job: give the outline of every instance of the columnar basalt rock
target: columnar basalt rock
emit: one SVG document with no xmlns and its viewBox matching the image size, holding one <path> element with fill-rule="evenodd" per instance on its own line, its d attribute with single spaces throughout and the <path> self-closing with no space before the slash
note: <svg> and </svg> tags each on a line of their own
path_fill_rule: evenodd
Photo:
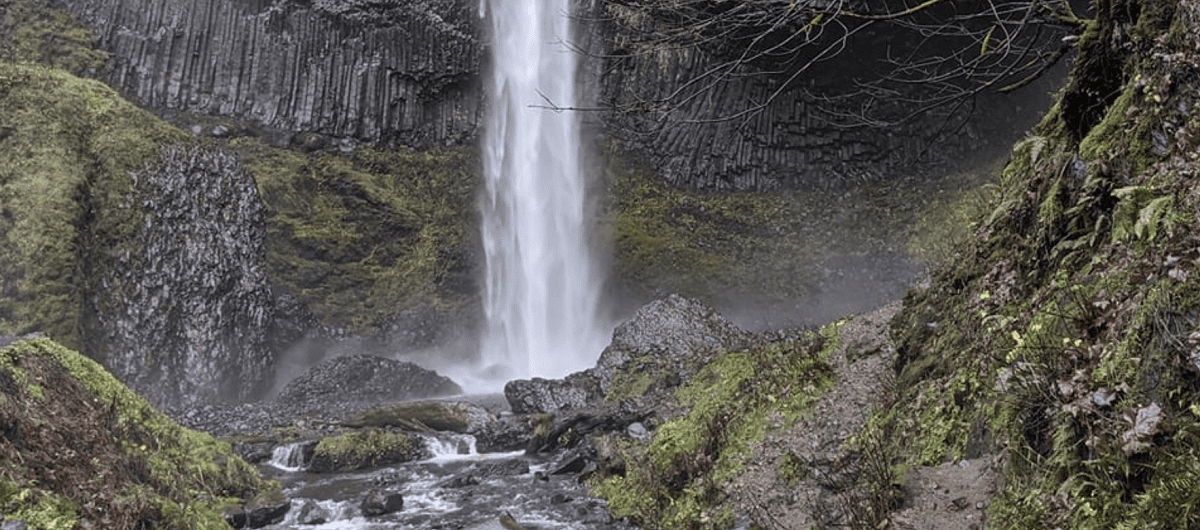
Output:
<svg viewBox="0 0 1200 530">
<path fill-rule="evenodd" d="M 161 111 L 181 111 L 248 119 L 273 129 L 414 146 L 461 143 L 474 137 L 481 109 L 478 79 L 481 46 L 476 35 L 477 5 L 468 0 L 400 1 L 383 4 L 361 0 L 276 1 L 256 0 L 69 0 L 63 4 L 98 35 L 100 45 L 112 55 L 105 79 L 139 104 Z"/>
<path fill-rule="evenodd" d="M 899 172 L 979 155 L 982 148 L 1005 149 L 1036 117 L 1039 106 L 1047 103 L 1036 88 L 1014 95 L 991 94 L 971 103 L 976 112 L 970 121 L 948 120 L 939 112 L 919 112 L 917 116 L 894 126 L 851 126 L 832 117 L 893 104 L 867 96 L 838 108 L 823 98 L 854 93 L 860 76 L 877 69 L 890 39 L 898 37 L 885 31 L 858 34 L 833 60 L 820 61 L 789 79 L 791 65 L 746 65 L 725 69 L 730 59 L 698 46 L 669 46 L 639 35 L 642 31 L 654 35 L 653 21 L 624 19 L 614 2 L 601 2 L 589 19 L 594 20 L 593 54 L 596 95 L 609 112 L 604 113 L 604 128 L 625 143 L 626 149 L 646 160 L 670 183 L 682 187 L 715 190 L 758 190 L 848 187 L 889 177 Z M 916 104 L 902 112 L 917 112 Z"/>
</svg>

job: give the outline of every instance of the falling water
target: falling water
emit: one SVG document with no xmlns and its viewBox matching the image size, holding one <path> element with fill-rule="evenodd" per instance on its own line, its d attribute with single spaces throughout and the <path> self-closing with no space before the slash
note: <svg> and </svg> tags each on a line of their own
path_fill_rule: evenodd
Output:
<svg viewBox="0 0 1200 530">
<path fill-rule="evenodd" d="M 586 184 L 580 161 L 580 119 L 578 113 L 563 109 L 577 107 L 578 55 L 567 47 L 571 39 L 570 0 L 482 0 L 480 13 L 492 22 L 492 76 L 488 87 L 490 110 L 486 123 L 483 158 L 482 237 L 486 260 L 485 308 L 487 323 L 481 350 L 485 364 L 506 366 L 514 377 L 555 377 L 590 366 L 607 341 L 607 330 L 599 315 L 600 282 L 589 244 Z"/>
</svg>

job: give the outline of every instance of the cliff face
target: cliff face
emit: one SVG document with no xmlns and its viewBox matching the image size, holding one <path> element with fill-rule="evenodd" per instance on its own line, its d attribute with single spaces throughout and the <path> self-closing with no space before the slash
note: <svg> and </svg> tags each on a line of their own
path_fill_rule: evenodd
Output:
<svg viewBox="0 0 1200 530">
<path fill-rule="evenodd" d="M 469 0 L 401 1 L 383 3 L 363 1 L 169 0 L 67 0 L 63 5 L 97 34 L 100 46 L 112 54 L 104 79 L 137 103 L 162 111 L 181 111 L 249 119 L 272 129 L 308 132 L 409 146 L 461 143 L 475 136 L 481 110 L 478 80 L 481 46 L 476 35 L 477 7 Z"/>
<path fill-rule="evenodd" d="M 131 192 L 123 196 L 93 198 L 105 212 L 130 207 L 141 210 L 124 223 L 93 222 L 86 236 L 90 239 L 85 267 L 91 287 L 85 297 L 85 336 L 89 355 L 102 361 L 121 380 L 159 407 L 257 398 L 255 391 L 269 384 L 275 357 L 267 346 L 267 329 L 273 314 L 273 301 L 264 271 L 266 216 L 252 179 L 231 154 L 197 148 L 173 147 L 163 148 L 160 168 L 134 173 Z"/>
<path fill-rule="evenodd" d="M 856 32 L 822 58 L 810 58 L 829 43 L 817 41 L 796 57 L 781 56 L 739 63 L 745 43 L 730 43 L 731 36 L 680 44 L 663 35 L 679 30 L 666 14 L 649 14 L 618 0 L 596 2 L 588 26 L 597 87 L 606 129 L 653 166 L 668 181 L 679 186 L 712 190 L 839 189 L 977 157 L 999 155 L 1035 121 L 1061 72 L 1051 71 L 1046 80 L 1012 95 L 987 92 L 956 107 L 950 105 L 922 110 L 921 99 L 930 97 L 920 83 L 897 87 L 887 98 L 866 92 L 861 85 L 887 73 L 892 59 L 886 54 L 918 46 L 902 28 L 875 28 Z"/>
</svg>

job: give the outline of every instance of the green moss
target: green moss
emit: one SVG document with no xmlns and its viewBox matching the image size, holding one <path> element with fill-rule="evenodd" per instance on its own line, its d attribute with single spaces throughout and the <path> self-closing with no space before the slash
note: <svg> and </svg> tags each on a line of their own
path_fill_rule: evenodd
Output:
<svg viewBox="0 0 1200 530">
<path fill-rule="evenodd" d="M 4 14 L 0 21 L 0 61 L 35 63 L 60 69 L 74 74 L 97 73 L 105 67 L 108 57 L 105 52 L 96 48 L 96 39 L 92 32 L 78 23 L 75 17 L 65 11 L 51 7 L 48 2 L 29 0 L 2 0 L 0 4 L 0 13 Z"/>
<path fill-rule="evenodd" d="M 204 433 L 186 429 L 159 412 L 92 361 L 45 338 L 19 342 L 0 350 L 0 381 L 22 370 L 45 382 L 45 399 L 8 389 L 0 415 L 37 423 L 38 437 L 25 436 L 25 443 L 39 444 L 34 453 L 5 438 L 0 450 L 7 456 L 21 455 L 0 468 L 0 488 L 10 500 L 0 500 L 6 517 L 23 518 L 35 528 L 54 528 L 70 512 L 71 504 L 87 507 L 81 514 L 96 524 L 115 524 L 120 517 L 150 517 L 170 528 L 218 528 L 226 524 L 218 509 L 229 504 L 237 504 L 259 492 L 277 489 L 279 485 L 261 478 L 254 468 L 236 456 L 228 445 Z M 7 508 L 12 495 L 39 500 L 29 509 Z M 44 469 L 54 469 L 54 474 L 43 476 Z M 53 461 L 38 460 L 50 454 Z"/>
<path fill-rule="evenodd" d="M 38 330 L 70 346 L 77 346 L 83 293 L 86 288 L 85 236 L 78 229 L 93 221 L 98 235 L 119 235 L 131 209 L 115 207 L 130 187 L 128 172 L 153 160 L 161 143 L 184 140 L 184 134 L 121 99 L 113 90 L 98 82 L 77 78 L 63 72 L 34 66 L 0 63 L 0 129 L 7 133 L 0 147 L 0 272 L 0 333 L 17 334 Z M 103 200 L 115 208 L 92 209 Z M 119 237 L 104 241 L 121 245 Z"/>
<path fill-rule="evenodd" d="M 272 283 L 301 298 L 326 325 L 368 332 L 379 325 L 379 319 L 425 303 L 439 309 L 459 307 L 474 293 L 472 265 L 465 260 L 475 232 L 475 198 L 478 168 L 475 151 L 467 148 L 440 148 L 422 152 L 378 150 L 362 146 L 349 156 L 326 152 L 305 153 L 267 146 L 258 140 L 243 138 L 230 142 L 254 177 L 268 213 L 268 273 Z"/>
<path fill-rule="evenodd" d="M 74 503 L 66 497 L 34 487 L 22 487 L 0 478 L 0 519 L 24 521 L 27 527 L 32 530 L 69 530 L 77 525 L 77 515 Z"/>
<path fill-rule="evenodd" d="M 949 181 L 954 183 L 954 187 L 948 189 L 938 188 L 935 194 L 930 194 L 928 201 L 916 214 L 905 244 L 909 255 L 927 264 L 933 264 L 952 259 L 955 249 L 969 238 L 978 226 L 983 212 L 993 209 L 996 198 L 996 181 L 1003 164 L 1003 160 L 997 160 L 974 169 L 961 175 L 949 177 Z"/>
<path fill-rule="evenodd" d="M 810 189 L 773 192 L 706 192 L 673 188 L 644 167 L 622 155 L 615 144 L 606 145 L 605 179 L 608 186 L 602 218 L 613 239 L 613 275 L 635 295 L 649 298 L 667 292 L 703 299 L 717 306 L 736 303 L 768 305 L 814 294 L 830 263 L 865 255 L 902 254 L 905 241 L 914 234 L 908 229 L 919 215 L 933 217 L 920 208 L 941 187 L 945 196 L 963 187 L 953 181 L 964 178 L 962 174 L 949 175 L 944 179 L 900 179 L 845 190 Z"/>
<path fill-rule="evenodd" d="M 310 468 L 316 471 L 349 471 L 372 468 L 387 464 L 411 460 L 419 451 L 420 444 L 414 436 L 406 433 L 372 428 L 367 428 L 321 439 L 314 449 L 313 459 Z"/>
<path fill-rule="evenodd" d="M 1103 120 L 1089 131 L 1079 144 L 1079 156 L 1086 161 L 1094 161 L 1117 150 L 1126 156 L 1131 158 L 1133 172 L 1140 172 L 1145 169 L 1150 160 L 1150 149 L 1148 140 L 1138 131 L 1132 134 L 1128 128 L 1130 115 L 1136 105 L 1141 104 L 1141 91 L 1131 86 L 1127 86 L 1109 108 Z"/>
<path fill-rule="evenodd" d="M 648 528 L 721 528 L 729 522 L 731 515 L 722 505 L 721 485 L 730 481 L 741 469 L 751 444 L 762 437 L 769 423 L 789 424 L 802 416 L 832 383 L 832 371 L 826 361 L 838 342 L 838 323 L 798 340 L 764 345 L 751 350 L 725 354 L 704 366 L 695 377 L 678 390 L 678 398 L 689 410 L 684 416 L 667 422 L 658 428 L 648 446 L 630 451 L 625 457 L 627 468 L 625 475 L 609 477 L 593 485 L 593 491 L 606 499 L 614 514 L 633 517 Z"/>
<path fill-rule="evenodd" d="M 778 478 L 783 482 L 790 487 L 795 487 L 806 477 L 808 464 L 793 453 L 789 451 L 782 456 L 777 464 L 776 473 Z"/>
<path fill-rule="evenodd" d="M 973 446 L 1005 455 L 1004 489 L 990 502 L 988 523 L 996 528 L 1191 528 L 1199 526 L 1200 468 L 1195 462 L 1200 397 L 1193 359 L 1200 307 L 1200 278 L 1196 273 L 1198 220 L 1191 202 L 1200 194 L 1194 160 L 1195 139 L 1186 131 L 1152 149 L 1151 137 L 1177 110 L 1195 104 L 1195 90 L 1172 90 L 1170 54 L 1147 50 L 1170 42 L 1157 36 L 1131 36 L 1146 46 L 1115 57 L 1130 80 L 1077 145 L 1055 111 L 1038 126 L 1039 135 L 1019 143 L 1002 177 L 999 204 L 958 251 L 962 258 L 935 272 L 927 289 L 910 291 L 892 329 L 899 356 L 898 396 L 890 407 L 874 412 L 868 429 L 891 434 L 888 453 L 903 455 L 912 463 L 931 464 L 964 456 Z M 1137 27 L 1161 27 L 1160 21 L 1139 23 Z M 1087 125 L 1090 117 L 1075 117 L 1076 125 Z M 1087 37 L 1096 43 L 1108 42 L 1098 34 Z"/>
</svg>

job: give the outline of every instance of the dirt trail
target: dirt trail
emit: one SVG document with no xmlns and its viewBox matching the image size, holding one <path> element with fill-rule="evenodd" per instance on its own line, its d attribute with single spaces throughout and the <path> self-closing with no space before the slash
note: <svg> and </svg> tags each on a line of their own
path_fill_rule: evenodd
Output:
<svg viewBox="0 0 1200 530">
<path fill-rule="evenodd" d="M 726 488 L 735 514 L 743 514 L 739 527 L 752 523 L 767 529 L 795 529 L 841 527 L 859 528 L 854 516 L 861 516 L 865 505 L 860 491 L 853 488 L 858 475 L 888 468 L 891 464 L 873 454 L 854 454 L 843 449 L 847 439 L 861 430 L 872 407 L 885 395 L 895 353 L 888 336 L 888 323 L 901 307 L 899 300 L 847 321 L 841 329 L 841 343 L 830 359 L 839 379 L 815 406 L 812 416 L 790 427 L 767 434 L 748 456 L 744 473 Z M 996 472 L 991 457 L 909 470 L 901 495 L 901 507 L 891 512 L 886 528 L 910 530 L 960 530 L 981 528 L 987 500 L 996 489 Z"/>
</svg>

